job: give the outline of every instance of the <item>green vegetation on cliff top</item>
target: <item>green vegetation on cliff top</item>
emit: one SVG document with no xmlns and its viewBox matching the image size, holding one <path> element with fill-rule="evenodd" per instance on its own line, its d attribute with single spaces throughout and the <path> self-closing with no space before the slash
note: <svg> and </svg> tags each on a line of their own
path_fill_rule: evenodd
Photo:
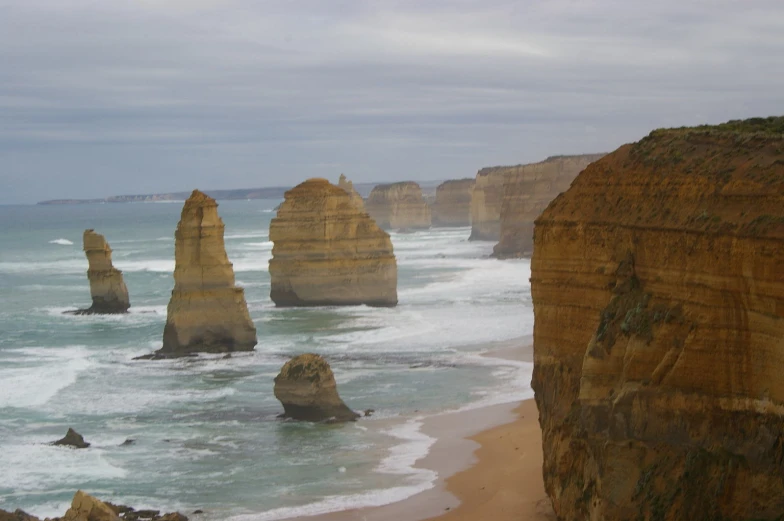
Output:
<svg viewBox="0 0 784 521">
<path fill-rule="evenodd" d="M 648 137 L 655 137 L 667 134 L 706 134 L 710 135 L 717 134 L 754 134 L 761 136 L 784 138 L 784 116 L 773 116 L 765 118 L 757 117 L 743 120 L 731 120 L 727 122 L 716 125 L 703 125 L 692 127 L 683 127 L 663 129 L 658 129 L 651 132 Z"/>
</svg>

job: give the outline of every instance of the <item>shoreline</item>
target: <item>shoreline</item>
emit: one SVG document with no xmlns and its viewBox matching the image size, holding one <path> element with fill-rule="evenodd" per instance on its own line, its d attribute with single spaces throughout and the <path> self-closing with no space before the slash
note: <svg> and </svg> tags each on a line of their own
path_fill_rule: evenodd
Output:
<svg viewBox="0 0 784 521">
<path fill-rule="evenodd" d="M 443 518 L 450 521 L 457 521 L 488 518 L 484 513 L 478 518 L 476 508 L 486 508 L 489 503 L 485 492 L 495 487 L 472 487 L 471 483 L 479 479 L 489 483 L 499 466 L 515 465 L 520 467 L 516 473 L 521 477 L 511 479 L 511 486 L 522 489 L 523 494 L 512 494 L 531 511 L 541 510 L 542 514 L 535 517 L 521 517 L 517 511 L 508 519 L 548 521 L 549 500 L 545 494 L 541 472 L 541 435 L 538 422 L 538 413 L 532 395 L 525 399 L 438 414 L 423 420 L 422 434 L 436 439 L 426 455 L 414 463 L 413 468 L 435 471 L 437 477 L 432 487 L 402 500 L 388 504 L 343 510 L 328 513 L 286 518 L 286 521 L 419 521 Z M 532 335 L 494 343 L 481 356 L 533 363 Z M 519 466 L 520 445 L 526 446 L 523 452 L 527 465 Z M 508 479 L 505 471 L 500 474 L 502 480 Z M 524 435 L 524 439 L 515 439 L 518 434 Z M 507 441 L 498 441 L 498 437 L 506 437 Z M 491 517 L 502 521 L 504 517 Z"/>
</svg>

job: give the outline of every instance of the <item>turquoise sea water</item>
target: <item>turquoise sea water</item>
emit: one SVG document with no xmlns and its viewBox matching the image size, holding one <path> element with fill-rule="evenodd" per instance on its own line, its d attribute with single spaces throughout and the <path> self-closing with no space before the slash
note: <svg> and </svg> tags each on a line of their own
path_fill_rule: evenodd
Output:
<svg viewBox="0 0 784 521">
<path fill-rule="evenodd" d="M 182 203 L 0 207 L 0 509 L 21 508 L 40 516 L 63 514 L 75 490 L 81 488 L 101 498 L 142 508 L 205 510 L 202 519 L 221 520 L 236 516 L 255 521 L 396 501 L 432 486 L 434 472 L 410 467 L 435 441 L 419 431 L 422 419 L 438 412 L 517 400 L 529 395 L 530 364 L 478 356 L 492 343 L 531 334 L 533 326 L 528 261 L 489 260 L 492 243 L 468 243 L 469 228 L 435 229 L 409 234 L 391 234 L 399 267 L 399 306 L 391 309 L 361 307 L 297 309 L 276 309 L 269 299 L 268 262 L 272 253 L 267 230 L 277 201 L 222 201 L 218 210 L 226 225 L 226 247 L 258 331 L 257 350 L 225 360 L 217 356 L 168 361 L 132 361 L 133 357 L 159 349 L 173 277 L 173 237 Z M 272 394 L 273 379 L 287 358 L 305 351 L 324 354 L 334 370 L 342 398 L 355 410 L 376 409 L 375 416 L 345 425 L 314 425 L 276 419 L 282 409 Z M 105 235 L 113 250 L 114 265 L 123 271 L 131 298 L 131 313 L 120 316 L 71 316 L 61 312 L 91 304 L 81 237 L 86 227 Z M 45 444 L 61 437 L 70 425 L 94 445 L 86 450 L 70 450 Z"/>
</svg>

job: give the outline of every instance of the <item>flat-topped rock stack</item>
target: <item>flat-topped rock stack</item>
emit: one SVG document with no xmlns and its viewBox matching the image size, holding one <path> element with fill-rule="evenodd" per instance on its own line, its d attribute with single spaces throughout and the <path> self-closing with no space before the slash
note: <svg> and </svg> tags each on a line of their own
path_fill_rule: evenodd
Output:
<svg viewBox="0 0 784 521">
<path fill-rule="evenodd" d="M 88 269 L 87 274 L 90 285 L 92 304 L 90 308 L 73 311 L 72 314 L 117 314 L 127 312 L 130 306 L 128 290 L 123 278 L 122 272 L 114 267 L 112 263 L 112 250 L 103 235 L 97 233 L 92 229 L 86 229 L 83 234 L 83 248 L 88 261 Z"/>
<path fill-rule="evenodd" d="M 567 189 L 576 176 L 588 165 L 606 154 L 586 154 L 581 155 L 558 156 L 550 157 L 542 162 L 512 167 L 505 177 L 500 212 L 500 239 L 493 252 L 495 258 L 516 258 L 532 255 L 534 221 L 556 196 Z"/>
<path fill-rule="evenodd" d="M 545 486 L 559 519 L 697 521 L 734 520 L 779 520 L 784 512 L 784 261 L 784 118 L 753 119 L 720 125 L 655 131 L 638 143 L 627 145 L 588 166 L 536 221 L 531 278 L 535 316 L 533 385 L 543 434 Z"/>
<path fill-rule="evenodd" d="M 432 222 L 433 226 L 452 227 L 471 226 L 471 201 L 473 189 L 476 181 L 473 177 L 468 179 L 449 180 L 439 185 L 436 190 L 435 201 L 432 206 Z"/>
<path fill-rule="evenodd" d="M 366 210 L 381 228 L 389 230 L 405 230 L 426 229 L 431 226 L 431 213 L 430 208 L 423 196 L 420 186 L 414 182 L 409 181 L 389 184 L 384 184 L 374 187 L 370 194 L 366 203 Z"/>
<path fill-rule="evenodd" d="M 235 285 L 235 277 L 232 264 L 228 260 L 224 243 L 224 224 L 218 214 L 216 200 L 195 189 L 184 205 L 175 234 L 175 256 L 174 287 L 168 307 L 166 324 L 163 337 L 163 347 L 156 353 L 161 356 L 179 356 L 197 352 L 223 353 L 252 350 L 257 343 L 256 330 L 250 318 L 243 289 Z"/>
<path fill-rule="evenodd" d="M 271 280 L 271 298 L 277 306 L 314 306 L 347 305 L 393 306 L 397 304 L 397 267 L 390 236 L 378 226 L 348 192 L 324 179 L 310 179 L 286 192 L 284 201 L 270 225 L 269 239 L 274 243 L 269 268 Z"/>
</svg>

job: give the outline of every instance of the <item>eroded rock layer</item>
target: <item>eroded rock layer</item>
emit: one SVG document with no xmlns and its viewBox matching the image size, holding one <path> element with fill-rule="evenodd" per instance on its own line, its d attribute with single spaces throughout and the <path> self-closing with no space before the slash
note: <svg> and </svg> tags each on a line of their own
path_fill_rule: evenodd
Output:
<svg viewBox="0 0 784 521">
<path fill-rule="evenodd" d="M 316 354 L 303 354 L 290 359 L 282 368 L 274 381 L 274 394 L 284 407 L 284 416 L 299 420 L 319 422 L 324 421 L 332 421 L 339 422 L 356 420 L 359 415 L 346 406 L 338 394 L 335 378 L 329 364 L 320 356 Z"/>
<path fill-rule="evenodd" d="M 784 118 L 732 122 L 719 126 L 655 131 L 637 144 L 626 145 L 586 168 L 566 192 L 554 200 L 536 222 L 531 280 L 535 315 L 533 384 L 543 432 L 545 485 L 560 520 L 775 520 L 784 514 L 784 253 Z"/>
<path fill-rule="evenodd" d="M 390 184 L 384 184 L 374 187 L 369 196 L 366 205 L 367 211 L 380 227 L 384 229 L 425 229 L 431 227 L 431 213 L 430 208 L 423 196 L 420 186 L 414 182 L 399 182 Z"/>
<path fill-rule="evenodd" d="M 514 172 L 515 167 L 498 166 L 483 168 L 477 174 L 471 200 L 471 232 L 469 240 L 476 240 L 497 241 L 500 236 L 500 217 L 504 183 L 507 178 Z"/>
<path fill-rule="evenodd" d="M 500 239 L 493 252 L 493 256 L 499 258 L 513 258 L 531 255 L 533 245 L 533 237 L 534 221 L 553 199 L 560 193 L 566 190 L 577 175 L 581 171 L 591 163 L 601 158 L 605 154 L 587 154 L 583 155 L 561 156 L 550 157 L 541 162 L 515 167 L 505 176 L 500 213 Z"/>
<path fill-rule="evenodd" d="M 435 201 L 432 207 L 432 222 L 433 226 L 454 227 L 470 226 L 471 222 L 471 200 L 475 179 L 469 177 L 468 179 L 450 180 L 443 183 L 437 187 Z"/>
<path fill-rule="evenodd" d="M 195 189 L 184 205 L 175 234 L 175 256 L 174 287 L 168 307 L 167 318 L 160 355 L 175 356 L 196 352 L 227 352 L 252 350 L 257 343 L 256 330 L 249 316 L 243 289 L 236 286 L 233 268 L 227 257 L 224 242 L 224 225 L 218 214 L 215 200 Z"/>
<path fill-rule="evenodd" d="M 378 226 L 348 192 L 322 179 L 311 179 L 286 192 L 284 201 L 270 225 L 270 240 L 274 242 L 269 268 L 271 280 L 271 299 L 279 306 L 367 305 L 376 306 L 393 306 L 397 304 L 397 267 L 389 235 Z"/>
<path fill-rule="evenodd" d="M 353 182 L 348 180 L 344 174 L 341 174 L 338 182 L 338 186 L 346 191 L 351 197 L 354 204 L 360 208 L 364 209 L 364 201 L 362 197 L 356 190 L 353 185 Z"/>
<path fill-rule="evenodd" d="M 112 251 L 103 235 L 96 233 L 91 229 L 86 229 L 83 234 L 83 248 L 88 261 L 88 269 L 87 273 L 91 291 L 92 303 L 90 308 L 77 311 L 76 314 L 114 314 L 127 312 L 130 306 L 128 290 L 122 276 L 122 272 L 114 267 L 112 263 Z"/>
</svg>

